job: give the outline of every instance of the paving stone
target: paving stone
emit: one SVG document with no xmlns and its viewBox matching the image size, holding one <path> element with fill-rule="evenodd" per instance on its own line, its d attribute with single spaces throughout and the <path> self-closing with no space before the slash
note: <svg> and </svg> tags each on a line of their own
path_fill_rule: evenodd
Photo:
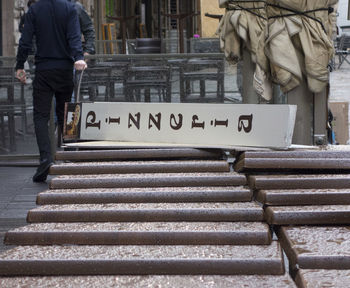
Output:
<svg viewBox="0 0 350 288">
<path fill-rule="evenodd" d="M 63 287 L 78 288 L 85 287 L 98 288 L 102 287 L 106 288 L 125 287 L 141 288 L 148 287 L 165 287 L 182 288 L 186 287 L 197 288 L 212 288 L 216 287 L 225 288 L 256 288 L 258 283 L 259 287 L 266 288 L 291 288 L 296 287 L 289 275 L 286 274 L 281 276 L 271 275 L 235 275 L 231 276 L 225 275 L 196 275 L 192 276 L 166 275 L 134 276 L 79 276 L 45 277 L 6 277 L 0 278 L 0 285 L 7 288 L 18 287 L 34 287 L 38 288 L 57 287 Z"/>
<path fill-rule="evenodd" d="M 350 270 L 322 270 L 302 269 L 297 272 L 295 281 L 300 288 L 328 287 L 341 288 L 346 287 L 350 287 Z"/>
<path fill-rule="evenodd" d="M 243 153 L 239 156 L 238 160 L 241 160 L 245 158 L 300 158 L 328 158 L 326 159 L 333 158 L 343 159 L 350 158 L 350 151 L 335 151 L 323 150 L 319 151 L 307 150 L 302 150 L 300 151 L 247 151 Z"/>
<path fill-rule="evenodd" d="M 350 205 L 321 205 L 319 206 L 284 206 L 286 207 L 278 206 L 270 206 L 265 209 L 265 218 L 267 223 L 275 225 L 292 225 L 333 224 L 350 224 Z"/>
<path fill-rule="evenodd" d="M 0 232 L 5 232 L 12 228 L 19 227 L 24 225 L 27 223 L 25 219 L 26 218 L 0 218 Z"/>
<path fill-rule="evenodd" d="M 185 158 L 192 159 L 221 159 L 224 154 L 222 150 L 218 149 L 209 149 L 177 148 L 171 148 L 155 149 L 149 148 L 151 149 L 131 149 L 109 150 L 96 150 L 74 151 L 57 151 L 55 156 L 56 160 L 73 161 L 91 161 L 114 160 L 129 160 L 134 159 L 138 160 L 143 159 L 150 159 L 154 160 L 159 159 L 181 159 Z"/>
<path fill-rule="evenodd" d="M 204 186 L 241 186 L 246 184 L 246 179 L 244 175 L 229 172 L 231 173 L 171 173 L 127 174 L 114 174 L 92 175 L 88 175 L 58 176 L 50 181 L 50 189 L 74 189 L 97 188 L 124 188 L 147 187 L 169 187 Z"/>
<path fill-rule="evenodd" d="M 121 174 L 144 173 L 183 173 L 206 172 L 229 172 L 230 170 L 229 164 L 226 160 L 214 161 L 208 161 L 199 160 L 195 161 L 127 161 L 117 162 L 113 161 L 107 162 L 87 162 L 63 163 L 54 165 L 50 167 L 50 175 L 74 175 L 97 174 Z"/>
<path fill-rule="evenodd" d="M 332 205 L 336 204 L 343 205 L 350 205 L 350 189 L 286 189 L 282 190 L 258 190 L 255 195 L 257 201 L 266 205 L 272 206 L 281 205 L 279 206 L 296 205 Z"/>
<path fill-rule="evenodd" d="M 350 174 L 325 174 L 321 175 L 262 175 L 258 176 L 256 175 L 248 177 L 248 183 L 251 188 L 259 190 L 264 189 L 266 190 L 271 189 L 343 189 L 350 188 Z"/>
<path fill-rule="evenodd" d="M 121 223 L 47 223 L 33 224 L 23 227 L 11 230 L 6 233 L 4 242 L 9 245 L 57 245 L 64 244 L 87 245 L 198 245 L 267 245 L 271 243 L 271 233 L 268 225 L 263 223 L 233 222 L 137 222 Z"/>
<path fill-rule="evenodd" d="M 350 269 L 350 230 L 348 226 L 324 227 L 315 227 L 304 226 L 300 227 L 281 227 L 278 232 L 278 237 L 284 250 L 289 258 L 289 262 L 291 267 L 298 265 L 299 268 L 304 269 Z"/>
<path fill-rule="evenodd" d="M 187 246 L 179 245 L 164 246 L 142 245 L 115 246 L 111 245 L 97 246 L 20 246 L 0 254 L 0 276 L 18 276 L 87 275 L 143 275 L 158 274 L 172 275 L 209 274 L 232 275 L 236 274 L 243 275 L 284 275 L 284 270 L 281 249 L 277 242 L 273 241 L 271 245 L 262 245 L 246 246 L 242 250 L 242 246 L 230 245 L 211 246 L 203 245 L 199 246 L 191 245 Z"/>
<path fill-rule="evenodd" d="M 15 219 L 25 219 L 27 214 L 27 212 L 28 210 L 33 208 L 36 206 L 34 202 L 32 205 L 28 204 L 24 205 L 21 203 L 16 204 L 9 204 L 6 208 L 2 210 L 0 214 L 0 218 L 6 219 L 10 218 Z"/>
<path fill-rule="evenodd" d="M 263 221 L 263 208 L 254 202 L 248 203 L 228 203 L 222 202 L 220 203 L 142 203 L 132 204 L 128 203 L 116 204 L 104 204 L 60 205 L 44 205 L 29 211 L 27 217 L 27 221 L 31 223 L 38 222 L 134 222 L 132 221 L 145 222 L 174 221 L 233 221 L 239 222 L 243 221 L 252 222 Z"/>
<path fill-rule="evenodd" d="M 172 202 L 250 202 L 252 198 L 252 191 L 241 186 L 235 187 L 226 186 L 222 187 L 166 187 L 144 188 L 125 188 L 103 189 L 60 189 L 48 190 L 37 195 L 37 204 L 41 205 L 50 204 L 87 204 L 110 203 L 136 203 L 149 202 L 158 203 L 163 202 L 167 203 Z"/>
<path fill-rule="evenodd" d="M 27 194 L 23 195 L 19 194 L 14 197 L 12 202 L 16 203 L 19 202 L 29 202 L 34 203 L 36 199 L 36 195 L 25 195 Z"/>
<path fill-rule="evenodd" d="M 329 171 L 340 170 L 350 171 L 350 158 L 346 159 L 342 158 L 244 158 L 236 163 L 234 167 L 235 171 L 239 172 L 262 171 L 274 171 L 278 172 L 285 171 L 322 171 L 326 170 Z"/>
</svg>

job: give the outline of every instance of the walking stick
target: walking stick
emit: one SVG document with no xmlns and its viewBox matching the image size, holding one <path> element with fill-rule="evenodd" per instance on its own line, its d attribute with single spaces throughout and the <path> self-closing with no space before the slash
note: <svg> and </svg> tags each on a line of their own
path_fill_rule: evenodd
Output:
<svg viewBox="0 0 350 288">
<path fill-rule="evenodd" d="M 75 103 L 79 103 L 80 101 L 80 91 L 81 83 L 83 75 L 85 69 L 81 70 L 81 72 L 80 77 L 78 82 L 77 93 L 75 101 Z"/>
</svg>

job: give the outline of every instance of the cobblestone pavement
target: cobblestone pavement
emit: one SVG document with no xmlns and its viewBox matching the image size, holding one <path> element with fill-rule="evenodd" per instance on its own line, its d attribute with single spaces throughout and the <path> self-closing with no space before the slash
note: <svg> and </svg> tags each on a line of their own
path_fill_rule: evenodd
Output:
<svg viewBox="0 0 350 288">
<path fill-rule="evenodd" d="M 0 177 L 1 181 L 0 188 L 0 252 L 11 247 L 3 246 L 3 239 L 5 232 L 13 228 L 26 225 L 26 218 L 28 210 L 29 210 L 36 206 L 36 195 L 40 192 L 45 190 L 49 187 L 47 183 L 33 183 L 32 178 L 36 168 L 32 167 L 0 167 Z"/>
</svg>

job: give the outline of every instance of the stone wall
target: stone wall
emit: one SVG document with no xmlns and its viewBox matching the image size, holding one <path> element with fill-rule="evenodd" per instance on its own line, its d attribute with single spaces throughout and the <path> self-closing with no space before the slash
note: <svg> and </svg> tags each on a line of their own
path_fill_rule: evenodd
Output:
<svg viewBox="0 0 350 288">
<path fill-rule="evenodd" d="M 2 44 L 3 42 L 2 52 L 3 56 L 14 56 L 15 52 L 14 47 L 15 39 L 13 31 L 14 31 L 14 7 L 16 3 L 16 1 L 2 1 L 1 14 L 2 12 Z"/>
<path fill-rule="evenodd" d="M 215 34 L 219 24 L 219 20 L 217 19 L 210 18 L 205 16 L 206 13 L 223 15 L 225 13 L 225 9 L 221 8 L 219 8 L 219 5 L 217 0 L 201 0 L 201 22 L 202 32 L 200 36 L 204 38 L 211 37 L 218 37 Z"/>
<path fill-rule="evenodd" d="M 19 27 L 20 18 L 23 13 L 27 10 L 27 0 L 15 0 L 14 3 L 14 9 L 13 13 L 14 19 L 13 18 L 14 28 L 14 36 L 13 34 L 15 41 L 15 50 L 17 50 L 18 45 L 20 36 Z"/>
</svg>

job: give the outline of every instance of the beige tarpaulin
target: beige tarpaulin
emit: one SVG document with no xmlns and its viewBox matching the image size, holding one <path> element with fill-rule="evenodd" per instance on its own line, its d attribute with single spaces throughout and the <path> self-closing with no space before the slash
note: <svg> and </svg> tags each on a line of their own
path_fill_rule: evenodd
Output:
<svg viewBox="0 0 350 288">
<path fill-rule="evenodd" d="M 265 1 L 259 1 L 254 2 L 250 1 L 237 1 L 219 0 L 220 7 L 227 8 L 226 12 L 222 19 L 221 19 L 217 33 L 220 39 L 221 48 L 225 53 L 227 59 L 235 63 L 239 61 L 242 57 L 243 49 L 246 49 L 250 52 L 253 63 L 257 63 L 257 54 L 264 41 L 264 32 L 266 25 L 266 20 Z M 254 79 L 255 79 L 254 84 L 255 89 L 258 94 L 269 100 L 272 96 L 271 84 L 265 72 L 258 66 Z"/>
<path fill-rule="evenodd" d="M 257 63 L 256 80 L 264 82 L 264 71 L 272 81 L 280 85 L 283 92 L 287 92 L 298 86 L 306 76 L 309 90 L 316 93 L 322 91 L 327 84 L 329 75 L 327 66 L 333 55 L 333 44 L 331 40 L 331 22 L 328 7 L 336 4 L 339 0 L 319 0 L 315 1 L 301 0 L 279 0 L 255 1 L 239 1 L 219 0 L 219 6 L 228 8 L 220 23 L 218 31 L 221 42 L 221 46 L 225 52 L 226 57 L 235 61 L 241 57 L 241 50 L 243 42 L 252 55 L 252 60 Z M 266 98 L 270 98 L 270 95 L 262 95 Z M 261 7 L 262 5 L 266 9 L 256 9 Z"/>
<path fill-rule="evenodd" d="M 315 1 L 299 0 L 267 0 L 267 15 L 269 19 L 266 31 L 265 47 L 264 51 L 270 62 L 270 67 L 263 67 L 264 71 L 270 69 L 273 81 L 280 85 L 283 92 L 287 92 L 298 86 L 302 80 L 304 74 L 306 77 L 308 86 L 311 91 L 317 93 L 322 91 L 328 83 L 329 78 L 328 65 L 333 55 L 333 44 L 328 35 L 327 29 L 329 29 L 329 18 L 328 7 L 335 4 L 338 0 L 319 0 Z M 259 64 L 266 65 L 264 57 L 262 55 L 262 61 L 257 60 Z"/>
<path fill-rule="evenodd" d="M 266 24 L 265 6 L 264 1 L 258 1 L 254 2 L 248 1 L 240 1 L 234 2 L 226 0 L 219 0 L 220 7 L 228 9 L 220 22 L 217 32 L 219 35 L 221 43 L 221 47 L 228 58 L 234 61 L 238 61 L 242 55 L 242 49 L 244 45 L 251 53 L 252 59 L 255 64 L 256 60 L 256 55 L 259 41 L 265 28 Z"/>
</svg>

